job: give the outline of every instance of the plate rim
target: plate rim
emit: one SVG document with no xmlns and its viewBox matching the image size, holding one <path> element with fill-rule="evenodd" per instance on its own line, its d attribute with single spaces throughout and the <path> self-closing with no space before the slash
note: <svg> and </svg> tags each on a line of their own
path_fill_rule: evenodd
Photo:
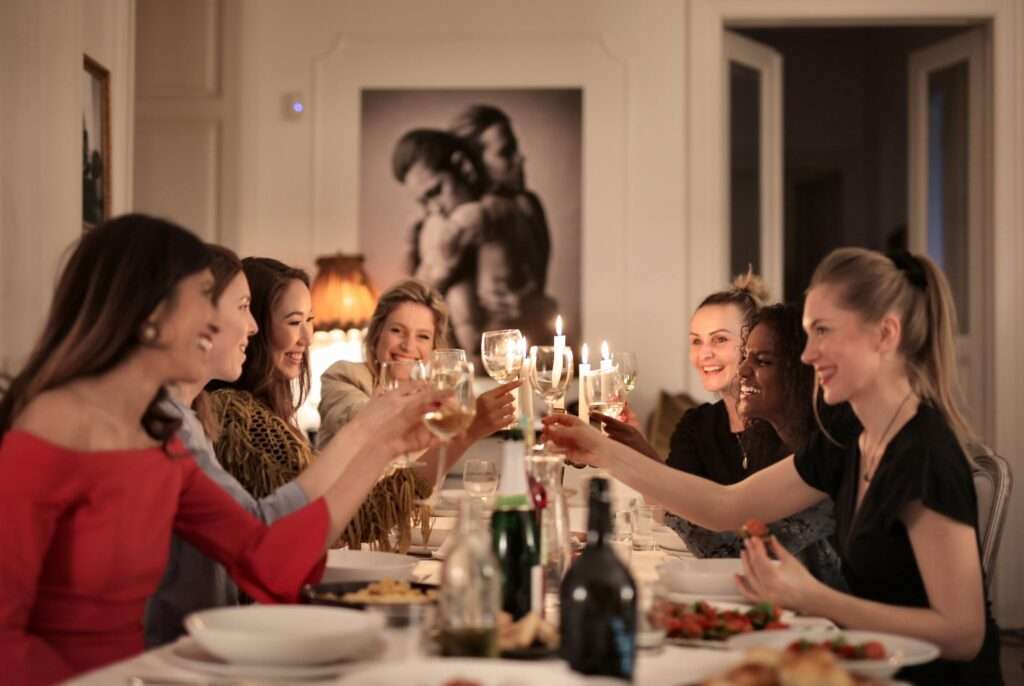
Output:
<svg viewBox="0 0 1024 686">
<path fill-rule="evenodd" d="M 838 631 L 830 632 L 834 638 L 848 635 L 852 636 L 854 641 L 862 642 L 867 641 L 893 639 L 917 644 L 921 647 L 923 655 L 916 657 L 911 657 L 902 651 L 899 665 L 900 669 L 927 663 L 939 658 L 941 654 L 939 647 L 932 643 L 918 638 L 887 632 L 867 630 L 838 628 Z M 735 641 L 739 650 L 757 646 L 738 645 L 753 639 L 745 639 L 750 634 L 742 634 L 730 638 L 727 642 L 731 643 Z M 852 666 L 869 666 L 876 663 L 869 661 L 839 659 L 839 662 L 848 668 Z M 799 635 L 823 630 L 808 629 L 803 631 L 795 630 L 778 631 L 776 637 L 784 633 L 793 635 L 794 640 L 798 638 L 807 638 Z"/>
<path fill-rule="evenodd" d="M 246 679 L 293 679 L 308 680 L 320 678 L 332 678 L 342 676 L 359 663 L 371 657 L 372 653 L 383 649 L 381 638 L 377 638 L 372 649 L 368 649 L 365 654 L 353 658 L 326 663 L 307 665 L 275 665 L 231 662 L 222 659 L 211 653 L 190 635 L 184 635 L 166 647 L 164 658 L 179 668 L 211 676 Z M 196 660 L 181 654 L 180 650 L 192 648 L 206 655 L 209 661 Z"/>
</svg>

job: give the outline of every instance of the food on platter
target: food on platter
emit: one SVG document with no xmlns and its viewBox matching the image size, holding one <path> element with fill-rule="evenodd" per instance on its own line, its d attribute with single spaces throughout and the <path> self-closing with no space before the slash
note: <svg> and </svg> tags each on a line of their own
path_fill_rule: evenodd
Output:
<svg viewBox="0 0 1024 686">
<path fill-rule="evenodd" d="M 541 618 L 539 614 L 532 612 L 525 615 L 514 623 L 509 614 L 503 612 L 499 615 L 498 628 L 498 638 L 499 650 L 503 652 L 527 649 L 537 645 L 550 649 L 556 649 L 559 644 L 558 628 Z"/>
<path fill-rule="evenodd" d="M 796 653 L 766 647 L 752 650 L 747 653 L 743 662 L 724 673 L 703 682 L 702 686 L 882 686 L 883 682 L 871 677 L 852 673 L 843 667 L 829 651 L 823 650 Z"/>
<path fill-rule="evenodd" d="M 340 595 L 327 593 L 323 594 L 326 598 L 338 600 L 348 603 L 375 604 L 421 604 L 433 602 L 438 598 L 438 592 L 434 590 L 425 591 L 418 588 L 414 588 L 407 582 L 386 578 L 379 581 L 371 583 L 359 590 Z"/>
<path fill-rule="evenodd" d="M 875 640 L 858 643 L 849 641 L 842 635 L 821 641 L 796 640 L 787 647 L 788 652 L 798 654 L 816 651 L 827 651 L 844 660 L 882 660 L 888 657 L 885 647 L 880 641 Z"/>
<path fill-rule="evenodd" d="M 693 603 L 679 603 L 663 598 L 657 598 L 651 611 L 652 622 L 665 628 L 667 638 L 674 638 L 721 641 L 738 634 L 764 630 L 785 629 L 790 627 L 780 620 L 782 610 L 770 603 L 760 603 L 746 610 L 734 609 L 721 609 L 705 601 L 700 601 Z"/>
</svg>

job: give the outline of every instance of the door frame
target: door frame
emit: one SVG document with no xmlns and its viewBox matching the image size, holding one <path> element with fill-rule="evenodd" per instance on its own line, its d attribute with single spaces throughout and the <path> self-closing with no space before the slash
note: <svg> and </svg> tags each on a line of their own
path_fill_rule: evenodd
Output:
<svg viewBox="0 0 1024 686">
<path fill-rule="evenodd" d="M 1012 0 L 846 0 L 689 0 L 687 5 L 684 79 L 686 139 L 687 252 L 682 263 L 686 265 L 687 311 L 692 311 L 706 292 L 728 282 L 728 244 L 724 151 L 727 131 L 723 110 L 723 32 L 728 28 L 751 26 L 822 26 L 946 24 L 951 25 L 989 22 L 991 39 L 991 150 L 987 156 L 990 184 L 987 222 L 990 235 L 989 257 L 993 270 L 989 332 L 992 342 L 992 376 L 988 406 L 994 409 L 989 444 L 1020 470 L 1024 470 L 1024 421 L 1024 365 L 1016 348 L 1024 337 L 1024 319 L 1018 294 L 1024 291 L 1024 232 L 1020 223 L 1024 212 L 1024 68 L 1024 6 Z M 1024 595 L 1015 591 L 1014 580 L 1024 575 L 1024 542 L 1007 535 L 995 583 L 998 615 L 1005 625 L 1024 625 Z M 1011 502 L 1008 532 L 1024 527 L 1024 489 L 1018 489 Z M 699 384 L 693 373 L 687 378 L 689 391 L 699 393 Z"/>
</svg>

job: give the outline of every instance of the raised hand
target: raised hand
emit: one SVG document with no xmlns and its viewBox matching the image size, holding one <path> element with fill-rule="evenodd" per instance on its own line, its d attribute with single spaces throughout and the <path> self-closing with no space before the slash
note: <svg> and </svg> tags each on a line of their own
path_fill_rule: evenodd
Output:
<svg viewBox="0 0 1024 686">
<path fill-rule="evenodd" d="M 813 577 L 798 559 L 781 545 L 773 535 L 766 544 L 762 538 L 753 537 L 746 539 L 744 549 L 741 553 L 744 573 L 736 576 L 738 588 L 746 598 L 754 602 L 771 602 L 781 607 L 798 611 L 806 610 L 810 594 L 822 583 Z M 777 557 L 777 562 L 770 559 L 768 550 Z"/>
<path fill-rule="evenodd" d="M 514 401 L 513 392 L 523 383 L 517 380 L 499 386 L 478 396 L 476 403 L 476 414 L 473 422 L 467 431 L 468 437 L 474 440 L 488 436 L 506 427 L 515 420 Z"/>
<path fill-rule="evenodd" d="M 661 461 L 661 458 L 639 430 L 630 423 L 620 421 L 606 415 L 594 412 L 590 414 L 591 419 L 599 421 L 602 425 L 609 438 L 653 459 Z"/>
<path fill-rule="evenodd" d="M 543 418 L 544 428 L 543 439 L 552 441 L 557 445 L 567 450 L 567 459 L 574 463 L 598 466 L 607 466 L 607 452 L 610 446 L 610 441 L 598 431 L 581 421 L 578 417 L 567 414 L 555 414 Z"/>
<path fill-rule="evenodd" d="M 421 451 L 438 445 L 438 439 L 428 430 L 423 422 L 423 415 L 429 410 L 440 406 L 445 399 L 451 395 L 451 391 L 433 391 L 423 390 L 405 395 L 394 393 L 374 398 L 360 412 L 353 421 L 360 419 L 377 403 L 363 428 L 371 430 L 372 440 L 379 441 L 382 434 L 388 438 L 381 443 L 383 449 L 382 454 L 390 459 L 405 453 Z"/>
</svg>

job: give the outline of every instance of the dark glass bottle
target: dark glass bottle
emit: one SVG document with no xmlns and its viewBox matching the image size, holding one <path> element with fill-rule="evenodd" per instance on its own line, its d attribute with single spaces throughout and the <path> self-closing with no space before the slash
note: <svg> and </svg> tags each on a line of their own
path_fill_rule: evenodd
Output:
<svg viewBox="0 0 1024 686">
<path fill-rule="evenodd" d="M 491 520 L 492 548 L 502 574 L 502 609 L 517 620 L 534 609 L 539 611 L 541 603 L 540 541 L 537 523 L 528 492 L 525 468 L 525 444 L 521 441 L 510 440 L 503 444 L 502 470 L 499 488 Z"/>
<path fill-rule="evenodd" d="M 632 680 L 636 654 L 637 588 L 629 571 L 606 541 L 611 529 L 610 495 L 608 480 L 594 477 L 590 482 L 587 547 L 569 569 L 561 585 L 560 596 L 561 619 L 560 624 L 562 656 L 574 671 L 590 675 L 600 675 Z"/>
</svg>

